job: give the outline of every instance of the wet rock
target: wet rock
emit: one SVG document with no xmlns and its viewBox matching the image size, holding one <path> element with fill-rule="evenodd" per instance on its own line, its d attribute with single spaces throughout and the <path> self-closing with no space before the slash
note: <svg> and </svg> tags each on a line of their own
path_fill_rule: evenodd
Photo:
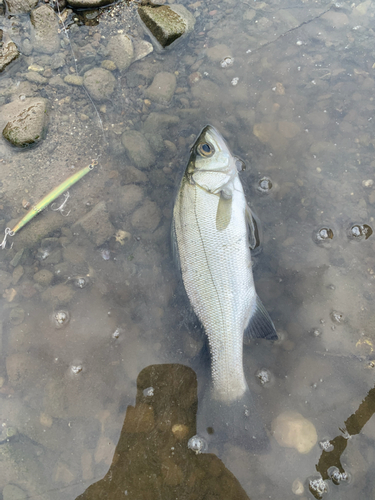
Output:
<svg viewBox="0 0 375 500">
<path fill-rule="evenodd" d="M 153 52 L 153 46 L 151 43 L 144 40 L 135 40 L 133 46 L 134 44 L 134 61 L 137 61 L 142 59 L 148 55 Z"/>
<path fill-rule="evenodd" d="M 138 167 L 142 169 L 146 169 L 150 167 L 155 161 L 153 153 L 148 142 L 142 133 L 134 130 L 130 130 L 125 132 L 122 136 L 122 143 L 126 150 L 128 156 L 131 161 Z"/>
<path fill-rule="evenodd" d="M 10 311 L 9 318 L 9 320 L 12 325 L 18 325 L 22 323 L 24 319 L 25 315 L 25 312 L 21 307 L 17 306 Z"/>
<path fill-rule="evenodd" d="M 138 169 L 132 166 L 127 166 L 124 172 L 123 173 L 123 181 L 127 184 L 140 183 L 140 184 L 148 182 L 147 181 L 147 177 L 145 173 Z"/>
<path fill-rule="evenodd" d="M 3 500 L 27 500 L 28 495 L 27 495 L 25 491 L 18 487 L 14 485 L 9 484 L 4 487 L 2 492 L 3 498 Z"/>
<path fill-rule="evenodd" d="M 75 74 L 71 74 L 73 75 L 68 75 L 64 77 L 64 82 L 71 85 L 80 86 L 82 85 L 84 80 L 83 77 Z"/>
<path fill-rule="evenodd" d="M 116 200 L 116 204 L 114 206 L 114 211 L 124 216 L 131 214 L 140 204 L 144 198 L 144 193 L 142 189 L 138 186 L 134 185 L 125 185 L 116 191 L 115 196 Z"/>
<path fill-rule="evenodd" d="M 12 275 L 9 273 L 0 269 L 0 294 L 3 294 L 6 288 L 7 289 L 9 287 L 12 282 Z"/>
<path fill-rule="evenodd" d="M 72 7 L 78 9 L 87 9 L 91 8 L 92 9 L 100 7 L 111 4 L 114 0 L 68 0 L 67 3 Z"/>
<path fill-rule="evenodd" d="M 346 26 L 349 22 L 349 20 L 346 14 L 342 12 L 338 12 L 333 10 L 325 13 L 321 16 L 321 19 L 325 21 L 328 25 L 333 27 L 334 28 L 340 28 Z"/>
<path fill-rule="evenodd" d="M 42 269 L 34 274 L 33 278 L 35 282 L 44 287 L 50 285 L 52 281 L 54 276 L 52 272 L 46 269 Z"/>
<path fill-rule="evenodd" d="M 76 291 L 68 285 L 60 284 L 59 285 L 53 286 L 46 289 L 42 294 L 42 301 L 49 303 L 52 307 L 62 306 L 66 306 L 70 303 L 74 296 Z"/>
<path fill-rule="evenodd" d="M 12 274 L 12 284 L 15 285 L 17 284 L 23 275 L 24 273 L 24 269 L 22 265 L 18 265 L 14 270 Z"/>
<path fill-rule="evenodd" d="M 115 62 L 116 65 L 119 70 L 122 71 L 126 70 L 132 62 L 134 58 L 134 50 L 132 41 L 126 34 L 120 34 L 115 36 L 111 37 L 107 45 L 107 51 L 110 59 Z"/>
<path fill-rule="evenodd" d="M 176 87 L 176 78 L 174 74 L 166 72 L 161 72 L 156 75 L 152 83 L 145 91 L 145 95 L 151 99 L 151 100 L 161 104 L 168 104 L 171 100 L 175 91 Z"/>
<path fill-rule="evenodd" d="M 146 200 L 144 204 L 133 213 L 131 220 L 133 227 L 141 231 L 154 231 L 159 224 L 161 217 L 161 212 L 159 208 L 156 203 L 149 200 Z"/>
<path fill-rule="evenodd" d="M 33 27 L 32 32 L 32 43 L 34 50 L 43 53 L 52 54 L 58 51 L 60 47 L 60 41 L 58 35 L 58 24 L 57 17 L 53 9 L 46 5 L 42 5 L 31 12 L 30 19 Z"/>
<path fill-rule="evenodd" d="M 30 13 L 33 8 L 38 4 L 38 0 L 5 0 L 5 2 L 7 9 L 7 13 L 12 15 L 21 14 L 25 14 Z"/>
<path fill-rule="evenodd" d="M 191 91 L 194 98 L 200 101 L 205 104 L 211 105 L 219 100 L 222 93 L 219 86 L 215 83 L 208 79 L 203 79 L 196 84 L 192 86 L 192 90 Z"/>
<path fill-rule="evenodd" d="M 111 72 L 102 68 L 94 68 L 84 73 L 84 79 L 83 83 L 92 98 L 98 102 L 102 102 L 108 100 L 114 92 L 116 80 L 114 76 L 111 73 Z"/>
<path fill-rule="evenodd" d="M 31 82 L 34 83 L 40 84 L 44 84 L 48 82 L 48 79 L 37 73 L 32 71 L 25 73 L 25 75 L 26 79 Z"/>
<path fill-rule="evenodd" d="M 146 404 L 137 404 L 137 407 L 128 406 L 125 417 L 124 426 L 126 428 L 126 432 L 131 433 L 149 432 L 153 429 L 155 425 L 154 416 L 154 410 L 150 405 Z"/>
<path fill-rule="evenodd" d="M 22 53 L 26 56 L 32 55 L 31 54 L 33 50 L 33 47 L 29 39 L 27 38 L 25 38 L 22 44 Z"/>
<path fill-rule="evenodd" d="M 49 80 L 49 84 L 50 86 L 59 87 L 67 87 L 67 85 L 59 75 L 56 75 Z"/>
<path fill-rule="evenodd" d="M 103 60 L 101 64 L 101 67 L 109 71 L 115 71 L 117 68 L 116 64 L 111 60 Z"/>
<path fill-rule="evenodd" d="M 158 133 L 163 135 L 164 133 L 167 134 L 170 127 L 175 125 L 179 123 L 180 119 L 176 116 L 160 113 L 152 112 L 147 118 L 144 123 L 143 130 L 146 133 L 153 134 Z"/>
<path fill-rule="evenodd" d="M 139 7 L 138 12 L 140 18 L 146 30 L 156 44 L 158 48 L 165 48 L 169 46 L 176 40 L 187 34 L 193 30 L 195 23 L 195 18 L 184 6 L 177 4 L 172 5 L 164 5 L 153 7 L 148 5 Z"/>
<path fill-rule="evenodd" d="M 35 356 L 25 352 L 17 352 L 6 357 L 6 367 L 8 379 L 11 386 L 18 389 L 24 388 L 29 385 L 32 385 L 38 377 L 40 366 L 40 360 Z"/>
<path fill-rule="evenodd" d="M 282 135 L 286 138 L 291 139 L 289 138 L 293 138 L 301 132 L 301 130 L 298 124 L 292 122 L 284 121 L 280 121 L 278 124 L 278 129 L 281 134 Z"/>
<path fill-rule="evenodd" d="M 0 49 L 0 73 L 3 72 L 6 67 L 15 60 L 19 57 L 19 52 L 15 43 L 9 40 L 9 41 L 3 43 L 2 47 Z"/>
<path fill-rule="evenodd" d="M 58 69 L 65 66 L 65 57 L 63 53 L 59 52 L 52 56 L 51 63 L 51 68 L 54 69 Z"/>
<path fill-rule="evenodd" d="M 232 53 L 230 49 L 224 44 L 219 44 L 212 47 L 208 48 L 206 52 L 207 56 L 211 61 L 216 62 L 220 62 L 224 60 L 225 58 L 232 57 Z"/>
<path fill-rule="evenodd" d="M 3 130 L 3 136 L 13 145 L 19 147 L 26 147 L 36 143 L 43 139 L 46 133 L 48 122 L 48 118 L 47 107 L 48 101 L 41 98 L 29 98 L 22 102 L 18 101 L 14 101 L 2 107 L 0 113 L 2 119 L 8 118 L 8 122 Z"/>
<path fill-rule="evenodd" d="M 317 433 L 314 425 L 300 414 L 296 412 L 288 412 L 288 411 L 279 415 L 272 423 L 272 428 L 273 434 L 279 445 L 284 447 L 295 448 L 299 453 L 304 454 L 308 453 L 315 445 L 317 441 Z"/>
<path fill-rule="evenodd" d="M 75 231 L 82 229 L 96 246 L 100 246 L 112 236 L 116 231 L 109 219 L 105 202 L 103 201 L 96 205 L 93 209 L 74 224 L 72 228 Z"/>
</svg>

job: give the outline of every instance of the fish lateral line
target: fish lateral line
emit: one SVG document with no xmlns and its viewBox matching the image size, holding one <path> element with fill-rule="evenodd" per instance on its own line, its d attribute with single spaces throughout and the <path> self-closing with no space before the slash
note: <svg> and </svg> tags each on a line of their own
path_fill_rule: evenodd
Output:
<svg viewBox="0 0 375 500">
<path fill-rule="evenodd" d="M 6 228 L 4 238 L 0 246 L 1 249 L 5 249 L 8 237 L 12 237 L 38 214 L 53 202 L 92 170 L 98 164 L 98 160 L 92 160 L 90 164 L 84 167 L 77 172 L 73 174 L 51 191 L 41 200 L 29 210 L 26 214 L 11 230 L 10 226 Z M 68 198 L 68 196 L 63 204 L 64 205 Z"/>
</svg>

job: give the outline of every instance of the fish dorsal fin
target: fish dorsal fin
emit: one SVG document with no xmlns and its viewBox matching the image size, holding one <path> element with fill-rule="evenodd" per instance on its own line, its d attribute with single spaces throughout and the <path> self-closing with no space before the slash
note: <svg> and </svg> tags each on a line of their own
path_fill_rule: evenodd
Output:
<svg viewBox="0 0 375 500">
<path fill-rule="evenodd" d="M 231 219 L 232 207 L 232 197 L 228 197 L 221 192 L 218 205 L 216 216 L 216 228 L 219 232 L 227 228 L 229 224 Z"/>
<path fill-rule="evenodd" d="M 269 340 L 277 340 L 278 338 L 274 325 L 266 309 L 258 296 L 256 296 L 256 303 L 244 333 L 244 341 L 246 344 L 249 340 L 257 338 L 261 338 Z"/>
</svg>

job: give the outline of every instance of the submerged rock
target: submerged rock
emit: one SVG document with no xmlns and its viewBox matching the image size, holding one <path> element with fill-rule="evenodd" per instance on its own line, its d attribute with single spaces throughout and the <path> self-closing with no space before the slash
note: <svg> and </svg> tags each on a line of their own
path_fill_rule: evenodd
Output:
<svg viewBox="0 0 375 500">
<path fill-rule="evenodd" d="M 100 102 L 108 100 L 110 98 L 114 91 L 116 81 L 115 77 L 111 73 L 111 72 L 103 68 L 93 68 L 85 73 L 83 79 L 83 83 L 90 95 L 93 99 Z"/>
<path fill-rule="evenodd" d="M 148 5 L 139 7 L 138 12 L 140 18 L 150 36 L 156 43 L 159 48 L 165 48 L 169 46 L 178 39 L 192 31 L 195 24 L 195 17 L 182 5 L 170 5 L 152 6 Z"/>
<path fill-rule="evenodd" d="M 30 12 L 38 3 L 38 0 L 5 0 L 5 2 L 7 9 L 7 13 L 12 15 L 19 14 L 26 14 Z"/>
<path fill-rule="evenodd" d="M 112 236 L 113 236 L 116 231 L 109 219 L 108 213 L 105 202 L 103 201 L 96 205 L 93 209 L 74 224 L 72 228 L 75 232 L 78 228 L 82 228 L 89 238 L 96 246 L 100 246 Z"/>
<path fill-rule="evenodd" d="M 272 423 L 272 430 L 275 438 L 280 446 L 294 448 L 301 454 L 307 454 L 314 447 L 317 442 L 317 433 L 314 424 L 306 419 L 299 413 L 290 411 L 287 411 L 280 414 Z"/>
<path fill-rule="evenodd" d="M 67 2 L 69 6 L 70 6 L 76 9 L 83 9 L 96 8 L 104 6 L 111 4 L 115 0 L 68 0 Z"/>
<path fill-rule="evenodd" d="M 142 169 L 147 169 L 154 163 L 155 159 L 153 153 L 147 140 L 142 133 L 134 130 L 130 130 L 125 132 L 122 137 L 122 143 L 126 150 L 127 154 L 132 162 L 138 167 Z"/>
<path fill-rule="evenodd" d="M 32 34 L 32 43 L 35 50 L 42 53 L 53 54 L 60 48 L 60 41 L 58 35 L 59 26 L 56 15 L 53 9 L 46 5 L 42 5 L 31 12 L 30 19 L 33 27 Z"/>
<path fill-rule="evenodd" d="M 19 52 L 15 43 L 9 40 L 8 42 L 4 42 L 0 50 L 0 72 L 3 72 L 6 67 L 12 62 L 19 57 Z"/>
<path fill-rule="evenodd" d="M 153 82 L 146 90 L 144 94 L 152 100 L 160 104 L 168 104 L 171 100 L 175 91 L 176 87 L 176 78 L 174 74 L 166 72 L 161 72 L 155 75 Z"/>
<path fill-rule="evenodd" d="M 13 145 L 19 147 L 26 147 L 36 143 L 43 139 L 46 133 L 48 122 L 48 118 L 47 107 L 48 101 L 41 98 L 31 98 L 21 102 L 17 101 L 9 103 L 1 109 L 0 115 L 7 116 L 9 120 L 2 132 L 5 139 Z"/>
<path fill-rule="evenodd" d="M 127 69 L 133 61 L 134 57 L 134 50 L 132 41 L 127 35 L 123 34 L 119 34 L 111 38 L 108 43 L 107 48 L 109 58 L 114 62 L 119 70 L 123 71 Z"/>
</svg>

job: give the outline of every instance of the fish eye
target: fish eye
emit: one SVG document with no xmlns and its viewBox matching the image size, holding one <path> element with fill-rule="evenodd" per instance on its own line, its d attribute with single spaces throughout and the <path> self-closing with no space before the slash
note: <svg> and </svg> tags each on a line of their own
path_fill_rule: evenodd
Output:
<svg viewBox="0 0 375 500">
<path fill-rule="evenodd" d="M 209 143 L 207 142 L 199 144 L 199 145 L 197 149 L 198 153 L 202 156 L 209 157 L 213 155 L 215 151 L 214 147 Z"/>
</svg>

